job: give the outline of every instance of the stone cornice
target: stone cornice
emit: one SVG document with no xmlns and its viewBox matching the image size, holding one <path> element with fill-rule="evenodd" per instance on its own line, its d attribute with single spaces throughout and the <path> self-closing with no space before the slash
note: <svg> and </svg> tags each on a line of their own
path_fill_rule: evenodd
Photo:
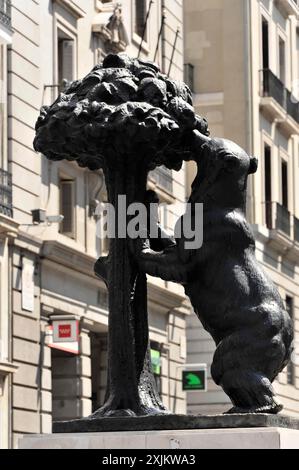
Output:
<svg viewBox="0 0 299 470">
<path fill-rule="evenodd" d="M 14 245 L 24 250 L 28 250 L 28 251 L 37 255 L 39 255 L 42 247 L 43 241 L 40 239 L 31 234 L 19 230 L 18 235 L 17 233 L 17 238 L 14 239 Z"/>
<path fill-rule="evenodd" d="M 0 376 L 4 376 L 15 373 L 18 369 L 19 367 L 16 365 L 12 363 L 4 361 L 0 361 Z"/>
<path fill-rule="evenodd" d="M 14 220 L 0 213 L 0 238 L 4 236 L 5 237 L 15 238 L 17 236 L 18 232 L 19 224 Z"/>
<path fill-rule="evenodd" d="M 95 258 L 87 254 L 73 248 L 65 245 L 58 241 L 44 241 L 41 255 L 43 258 L 48 259 L 85 274 L 89 275 L 93 274 L 94 265 L 96 261 Z"/>
<path fill-rule="evenodd" d="M 43 245 L 41 253 L 42 258 L 58 263 L 68 268 L 96 278 L 97 277 L 93 274 L 93 270 L 96 259 L 88 254 L 81 252 L 63 244 L 58 241 L 46 241 Z M 172 310 L 180 308 L 185 312 L 184 304 L 185 300 L 185 296 L 174 292 L 166 288 L 161 287 L 149 282 L 148 285 L 148 294 L 149 302 L 152 302 L 158 310 L 165 314 Z"/>
<path fill-rule="evenodd" d="M 148 286 L 148 298 L 150 303 L 153 302 L 156 310 L 158 310 L 162 313 L 168 313 L 169 311 L 183 307 L 183 303 L 185 302 L 185 295 L 177 294 L 170 290 L 166 288 L 161 287 L 149 281 Z"/>
<path fill-rule="evenodd" d="M 72 0 L 54 0 L 54 2 L 59 4 L 61 5 L 68 10 L 76 17 L 79 19 L 84 17 L 85 15 L 86 17 L 86 11 L 81 8 Z"/>
<path fill-rule="evenodd" d="M 222 92 L 218 92 L 214 93 L 201 93 L 193 94 L 193 103 L 194 107 L 213 106 L 222 106 L 224 103 L 224 93 Z"/>
<path fill-rule="evenodd" d="M 114 8 L 115 8 L 114 1 L 112 1 L 106 4 L 104 3 L 100 0 L 95 0 L 95 7 L 98 12 L 113 12 Z"/>
</svg>

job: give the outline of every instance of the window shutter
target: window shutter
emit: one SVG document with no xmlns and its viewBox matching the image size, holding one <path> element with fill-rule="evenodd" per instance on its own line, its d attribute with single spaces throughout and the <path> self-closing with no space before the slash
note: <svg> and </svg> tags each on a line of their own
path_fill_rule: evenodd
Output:
<svg viewBox="0 0 299 470">
<path fill-rule="evenodd" d="M 146 13 L 147 1 L 145 0 L 135 0 L 135 31 L 141 38 L 142 36 L 146 19 Z"/>
<path fill-rule="evenodd" d="M 73 180 L 62 180 L 60 184 L 61 211 L 60 211 L 64 218 L 63 222 L 61 224 L 61 233 L 70 237 L 74 238 L 74 218 L 75 220 L 74 213 L 75 209 L 74 204 L 74 194 L 75 184 Z"/>
<path fill-rule="evenodd" d="M 59 78 L 60 84 L 65 80 L 70 82 L 74 80 L 74 41 L 69 39 L 59 39 Z"/>
</svg>

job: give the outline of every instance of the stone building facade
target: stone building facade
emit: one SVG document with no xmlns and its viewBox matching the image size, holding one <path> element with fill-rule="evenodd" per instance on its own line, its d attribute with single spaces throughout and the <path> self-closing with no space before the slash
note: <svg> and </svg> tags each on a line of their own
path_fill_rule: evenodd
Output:
<svg viewBox="0 0 299 470">
<path fill-rule="evenodd" d="M 259 170 L 250 180 L 248 199 L 248 217 L 253 227 L 257 241 L 256 256 L 276 283 L 294 323 L 296 349 L 292 362 L 275 383 L 275 388 L 285 407 L 284 414 L 299 416 L 299 363 L 298 359 L 299 311 L 299 92 L 299 34 L 298 30 L 299 10 L 298 2 L 293 0 L 186 0 L 185 5 L 185 75 L 193 90 L 195 104 L 208 119 L 212 134 L 235 141 L 253 155 L 259 157 Z M 188 318 L 188 362 L 198 362 L 211 364 L 214 350 L 213 342 L 194 316 Z M 227 397 L 209 378 L 209 392 L 205 394 L 188 394 L 188 412 L 218 413 L 228 409 L 230 405 Z M 194 170 L 189 168 L 189 182 L 194 178 Z"/>
<path fill-rule="evenodd" d="M 5 189 L 13 201 L 6 200 L 10 210 L 0 210 L 0 298 L 1 302 L 0 409 L 1 447 L 16 447 L 19 436 L 28 433 L 50 433 L 52 421 L 86 416 L 102 404 L 106 381 L 107 339 L 107 294 L 104 286 L 93 274 L 93 266 L 97 258 L 107 251 L 107 243 L 96 238 L 96 221 L 95 208 L 99 201 L 105 201 L 105 187 L 101 172 L 94 174 L 71 163 L 51 163 L 33 151 L 34 126 L 41 106 L 51 103 L 66 82 L 84 76 L 109 52 L 123 52 L 158 62 L 164 72 L 178 79 L 183 79 L 183 13 L 182 0 L 161 0 L 153 3 L 148 0 L 123 0 L 121 5 L 116 2 L 93 0 L 12 0 L 9 27 L 3 36 L 8 45 L 1 46 L 1 60 L 8 65 L 3 77 L 7 87 L 7 101 L 2 115 L 1 154 L 1 171 L 6 171 Z M 182 289 L 170 283 L 149 279 L 150 334 L 155 372 L 165 405 L 173 412 L 186 412 L 186 400 L 179 378 L 179 368 L 186 360 L 185 321 L 189 312 Z M 149 187 L 156 189 L 162 202 L 161 217 L 165 226 L 173 226 L 179 203 L 185 201 L 185 170 L 173 174 L 162 168 L 151 175 Z M 76 344 L 57 344 L 53 338 L 53 324 L 60 320 L 79 322 L 79 350 Z M 5 203 L 0 180 L 0 207 L 5 207 Z M 58 215 L 64 215 L 64 221 L 59 223 Z"/>
</svg>

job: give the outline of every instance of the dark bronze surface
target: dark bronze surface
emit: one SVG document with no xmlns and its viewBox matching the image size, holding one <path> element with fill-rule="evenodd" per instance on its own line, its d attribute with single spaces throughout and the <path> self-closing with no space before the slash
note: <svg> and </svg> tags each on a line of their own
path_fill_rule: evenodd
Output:
<svg viewBox="0 0 299 470">
<path fill-rule="evenodd" d="M 249 428 L 273 427 L 278 428 L 299 429 L 299 420 L 281 415 L 258 414 L 236 415 L 233 414 L 229 415 L 201 416 L 170 415 L 126 418 L 107 418 L 79 420 L 64 422 L 57 422 L 53 424 L 53 433 L 74 433 L 97 432 L 137 431 L 187 430 L 210 429 Z"/>
<path fill-rule="evenodd" d="M 105 176 L 109 202 L 118 210 L 118 195 L 127 195 L 127 205 L 135 202 L 148 203 L 146 188 L 148 172 L 164 164 L 168 169 L 179 170 L 184 160 L 194 160 L 198 166 L 198 174 L 193 184 L 189 203 L 193 207 L 198 203 L 204 204 L 203 228 L 204 232 L 204 245 L 196 250 L 185 249 L 185 237 L 175 240 L 140 240 L 134 243 L 127 238 L 112 238 L 108 258 L 100 258 L 95 265 L 95 273 L 105 281 L 109 294 L 108 380 L 105 404 L 88 420 L 54 425 L 55 430 L 76 428 L 87 431 L 103 426 L 117 426 L 122 423 L 160 429 L 167 425 L 173 429 L 213 422 L 215 427 L 221 427 L 221 423 L 245 423 L 246 417 L 196 417 L 169 416 L 157 392 L 150 364 L 149 349 L 146 273 L 183 284 L 198 317 L 217 345 L 211 372 L 216 383 L 221 386 L 233 401 L 232 413 L 248 413 L 248 423 L 254 420 L 250 413 L 278 413 L 282 408 L 275 396 L 272 383 L 290 359 L 293 334 L 291 322 L 276 288 L 256 260 L 253 234 L 245 216 L 245 205 L 248 176 L 257 170 L 257 161 L 234 143 L 221 139 L 210 139 L 206 120 L 195 114 L 190 90 L 185 84 L 176 82 L 161 73 L 155 64 L 131 59 L 125 55 L 111 54 L 86 77 L 71 84 L 52 106 L 43 108 L 36 125 L 35 149 L 51 160 L 75 160 L 80 166 L 95 170 L 102 168 Z M 274 417 L 255 417 L 255 422 L 275 422 Z M 132 417 L 132 421 L 114 419 L 121 416 Z M 101 417 L 114 417 L 110 424 Z M 140 416 L 152 416 L 149 420 Z"/>
</svg>

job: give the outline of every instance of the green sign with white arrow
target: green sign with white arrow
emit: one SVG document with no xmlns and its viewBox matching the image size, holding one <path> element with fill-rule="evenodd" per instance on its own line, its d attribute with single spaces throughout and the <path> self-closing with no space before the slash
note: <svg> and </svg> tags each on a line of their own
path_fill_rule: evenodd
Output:
<svg viewBox="0 0 299 470">
<path fill-rule="evenodd" d="M 201 369 L 203 370 L 198 370 L 194 371 L 190 370 L 186 370 L 182 372 L 182 387 L 184 391 L 206 391 L 206 369 Z"/>
</svg>

